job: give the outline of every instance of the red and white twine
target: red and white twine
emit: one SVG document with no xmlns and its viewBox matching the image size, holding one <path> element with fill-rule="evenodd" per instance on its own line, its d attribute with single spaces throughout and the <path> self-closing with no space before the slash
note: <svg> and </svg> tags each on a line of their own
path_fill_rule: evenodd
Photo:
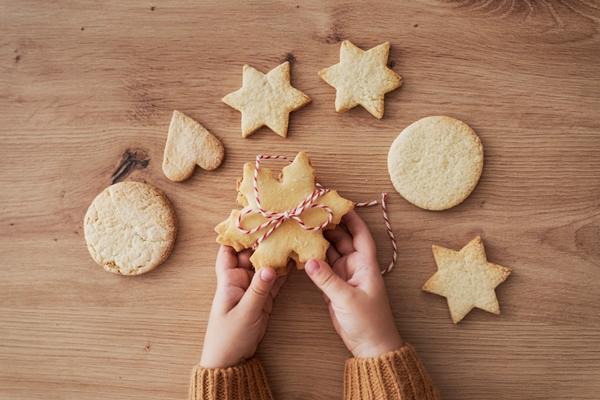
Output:
<svg viewBox="0 0 600 400">
<path fill-rule="evenodd" d="M 253 247 L 254 249 L 269 236 L 287 220 L 293 219 L 299 223 L 301 227 L 308 231 L 321 230 L 331 223 L 333 216 L 333 211 L 328 206 L 314 202 L 331 190 L 323 188 L 320 184 L 316 184 L 317 188 L 296 206 L 293 209 L 282 212 L 276 212 L 265 210 L 260 201 L 258 187 L 258 178 L 261 160 L 274 159 L 284 159 L 291 163 L 294 161 L 289 158 L 284 156 L 257 155 L 253 179 L 254 196 L 257 205 L 257 209 L 248 209 L 238 215 L 237 222 L 237 228 L 242 232 L 246 234 L 253 234 L 264 228 L 270 227 L 255 243 Z M 380 272 L 386 275 L 394 266 L 397 260 L 397 244 L 387 215 L 387 211 L 385 202 L 387 198 L 387 193 L 382 193 L 382 198 L 381 202 L 383 217 L 386 227 L 387 233 L 391 240 L 393 249 L 392 260 L 387 268 Z M 321 208 L 328 212 L 328 217 L 326 221 L 317 226 L 308 226 L 301 220 L 300 216 L 304 211 L 311 208 Z M 260 213 L 267 221 L 256 227 L 248 230 L 242 227 L 242 217 L 252 213 Z M 362 203 L 354 203 L 355 207 L 364 207 L 376 205 L 379 201 L 373 201 Z"/>
</svg>

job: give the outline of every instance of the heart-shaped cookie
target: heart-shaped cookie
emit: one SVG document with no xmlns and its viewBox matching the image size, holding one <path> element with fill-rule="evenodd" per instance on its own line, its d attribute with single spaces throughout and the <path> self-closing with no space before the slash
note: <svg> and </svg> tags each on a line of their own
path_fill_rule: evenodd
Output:
<svg viewBox="0 0 600 400">
<path fill-rule="evenodd" d="M 225 152 L 224 148 L 220 140 L 204 128 L 201 124 L 175 109 L 170 125 L 164 155 L 162 168 L 167 178 L 173 181 L 182 181 L 190 177 L 193 173 L 196 165 L 206 170 L 214 170 L 223 162 Z"/>
</svg>

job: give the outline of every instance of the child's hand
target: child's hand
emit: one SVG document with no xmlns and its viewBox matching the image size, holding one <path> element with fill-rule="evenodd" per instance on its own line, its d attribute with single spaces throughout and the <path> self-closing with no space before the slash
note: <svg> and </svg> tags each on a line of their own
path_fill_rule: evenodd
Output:
<svg viewBox="0 0 600 400">
<path fill-rule="evenodd" d="M 263 268 L 254 274 L 249 258 L 252 253 L 248 250 L 238 253 L 230 246 L 221 246 L 216 261 L 217 287 L 212 306 L 206 333 L 200 365 L 206 368 L 227 368 L 236 365 L 253 356 L 260 341 L 264 336 L 269 316 L 273 306 L 273 300 L 284 282 L 285 276 L 276 279 L 276 272 L 271 268 Z"/>
<path fill-rule="evenodd" d="M 310 260 L 305 267 L 309 276 L 324 293 L 335 329 L 355 358 L 369 358 L 379 356 L 402 347 L 403 343 L 396 328 L 386 291 L 377 260 L 375 243 L 367 226 L 355 211 L 351 211 L 342 218 L 347 230 L 339 226 L 332 230 L 324 231 L 325 236 L 332 243 L 327 253 L 327 258 L 333 269 L 325 262 L 318 260 Z"/>
</svg>

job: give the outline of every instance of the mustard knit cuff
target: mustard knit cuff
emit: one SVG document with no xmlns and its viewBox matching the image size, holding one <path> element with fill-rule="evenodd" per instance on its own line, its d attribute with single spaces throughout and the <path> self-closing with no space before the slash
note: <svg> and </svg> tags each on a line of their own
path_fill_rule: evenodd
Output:
<svg viewBox="0 0 600 400">
<path fill-rule="evenodd" d="M 265 373 L 260 363 L 257 358 L 253 358 L 243 363 L 229 368 L 204 368 L 197 364 L 194 368 L 190 385 L 189 400 L 273 400 L 273 396 L 267 382 Z"/>
<path fill-rule="evenodd" d="M 417 356 L 416 352 L 410 344 L 406 343 L 403 347 L 397 350 L 378 357 L 365 359 L 351 358 L 346 361 L 344 381 L 344 400 L 378 399 L 401 400 L 439 400 L 438 392 Z"/>
</svg>

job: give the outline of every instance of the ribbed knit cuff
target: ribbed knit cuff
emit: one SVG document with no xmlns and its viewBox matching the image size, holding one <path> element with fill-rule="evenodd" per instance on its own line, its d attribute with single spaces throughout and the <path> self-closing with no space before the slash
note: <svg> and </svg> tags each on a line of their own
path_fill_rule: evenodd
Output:
<svg viewBox="0 0 600 400">
<path fill-rule="evenodd" d="M 419 360 L 415 350 L 406 342 L 403 347 L 397 350 L 378 357 L 361 359 L 357 358 L 351 358 L 346 361 L 344 381 L 344 400 L 380 399 L 393 400 L 439 400 L 439 393 Z"/>
<path fill-rule="evenodd" d="M 257 358 L 253 358 L 243 363 L 229 368 L 204 368 L 198 365 L 194 368 L 190 385 L 189 400 L 273 400 L 272 394 L 267 382 L 265 373 L 262 366 Z"/>
</svg>

